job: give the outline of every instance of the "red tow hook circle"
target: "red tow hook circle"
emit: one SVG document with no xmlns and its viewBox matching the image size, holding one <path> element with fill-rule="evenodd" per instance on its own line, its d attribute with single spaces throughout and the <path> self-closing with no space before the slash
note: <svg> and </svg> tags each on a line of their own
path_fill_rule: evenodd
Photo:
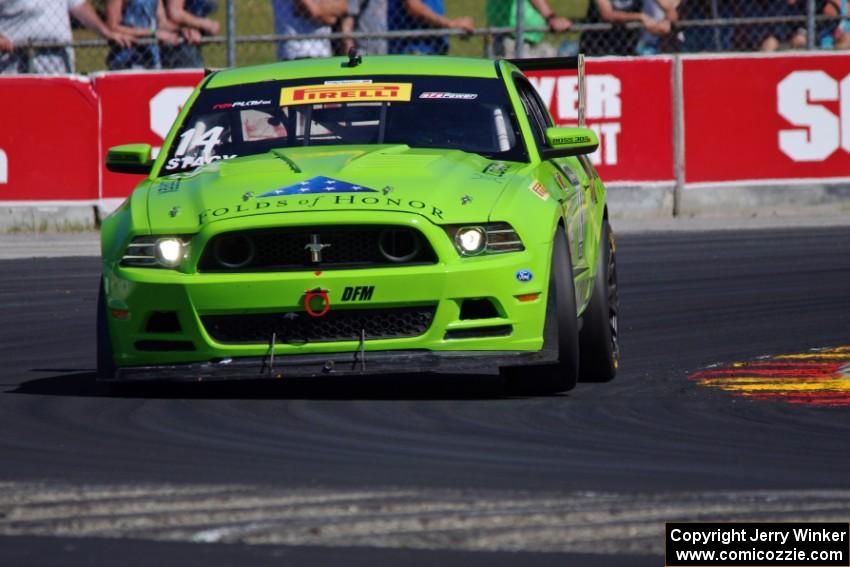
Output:
<svg viewBox="0 0 850 567">
<path fill-rule="evenodd" d="M 305 291 L 304 306 L 307 313 L 313 317 L 322 317 L 329 311 L 330 307 L 330 298 L 329 300 L 328 290 L 318 289 L 319 288 Z M 314 298 L 319 298 L 322 302 L 321 310 L 317 311 L 314 309 L 311 303 Z"/>
</svg>

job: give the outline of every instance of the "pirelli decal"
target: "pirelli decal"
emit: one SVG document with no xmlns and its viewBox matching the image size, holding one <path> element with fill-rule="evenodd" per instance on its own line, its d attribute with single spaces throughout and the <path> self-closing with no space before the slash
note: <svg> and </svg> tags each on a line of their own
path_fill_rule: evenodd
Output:
<svg viewBox="0 0 850 567">
<path fill-rule="evenodd" d="M 282 88 L 280 99 L 280 106 L 311 104 L 327 102 L 393 101 L 410 102 L 412 93 L 412 83 L 356 83 L 354 84 L 325 84 Z"/>
</svg>

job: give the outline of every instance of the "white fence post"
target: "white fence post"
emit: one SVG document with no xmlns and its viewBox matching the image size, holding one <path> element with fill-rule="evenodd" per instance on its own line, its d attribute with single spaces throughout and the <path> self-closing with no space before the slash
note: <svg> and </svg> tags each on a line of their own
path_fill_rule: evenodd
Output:
<svg viewBox="0 0 850 567">
<path fill-rule="evenodd" d="M 810 50 L 814 50 L 816 46 L 816 27 L 815 23 L 816 9 L 816 4 L 815 0 L 808 0 L 807 5 L 807 48 Z"/>
<path fill-rule="evenodd" d="M 524 57 L 524 0 L 516 0 L 516 26 L 515 43 L 516 47 L 514 57 L 519 58 Z"/>
<path fill-rule="evenodd" d="M 227 63 L 228 67 L 234 67 L 236 64 L 236 47 L 235 6 L 235 0 L 227 0 L 226 13 L 227 23 L 226 27 L 227 39 Z"/>
</svg>

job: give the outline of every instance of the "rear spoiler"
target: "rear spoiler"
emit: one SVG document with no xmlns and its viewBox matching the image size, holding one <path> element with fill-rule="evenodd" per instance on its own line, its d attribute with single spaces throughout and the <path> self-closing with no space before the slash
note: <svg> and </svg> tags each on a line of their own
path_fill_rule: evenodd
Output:
<svg viewBox="0 0 850 567">
<path fill-rule="evenodd" d="M 508 62 L 514 65 L 523 72 L 530 71 L 577 70 L 578 78 L 578 119 L 579 127 L 585 127 L 585 100 L 586 94 L 585 79 L 586 75 L 585 70 L 585 56 L 582 54 L 572 57 L 555 57 L 539 58 L 517 59 L 507 59 Z"/>
</svg>

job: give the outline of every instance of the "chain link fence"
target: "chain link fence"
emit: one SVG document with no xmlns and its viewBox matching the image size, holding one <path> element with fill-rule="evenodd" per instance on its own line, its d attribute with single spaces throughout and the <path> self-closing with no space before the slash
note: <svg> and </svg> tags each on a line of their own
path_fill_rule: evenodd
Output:
<svg viewBox="0 0 850 567">
<path fill-rule="evenodd" d="M 234 66 L 347 53 L 352 46 L 367 54 L 401 53 L 501 57 L 574 55 L 580 51 L 591 56 L 802 49 L 850 49 L 850 25 L 847 0 L 464 0 L 166 0 L 0 0 L 0 73 L 86 73 L 109 69 L 163 69 Z"/>
</svg>

